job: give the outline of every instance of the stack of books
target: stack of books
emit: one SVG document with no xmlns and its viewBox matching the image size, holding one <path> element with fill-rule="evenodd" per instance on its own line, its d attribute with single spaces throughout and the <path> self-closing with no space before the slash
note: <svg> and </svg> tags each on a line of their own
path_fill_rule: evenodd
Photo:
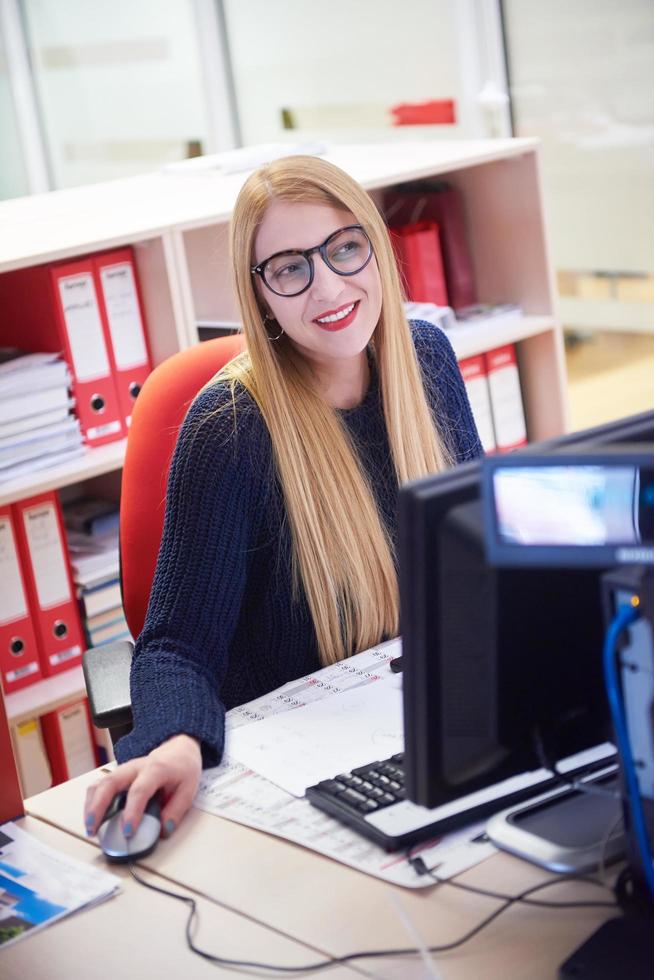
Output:
<svg viewBox="0 0 654 980">
<path fill-rule="evenodd" d="M 64 515 L 72 573 L 79 597 L 83 624 L 89 646 L 96 647 L 121 639 L 132 639 L 123 611 L 119 573 L 119 508 L 114 502 L 93 498 L 83 498 L 67 504 L 64 508 Z"/>
<path fill-rule="evenodd" d="M 57 353 L 27 353 L 16 348 L 1 348 L 0 354 L 0 483 L 67 461 L 85 453 L 79 420 L 72 414 L 73 402 L 70 396 L 71 377 L 67 364 Z"/>
</svg>

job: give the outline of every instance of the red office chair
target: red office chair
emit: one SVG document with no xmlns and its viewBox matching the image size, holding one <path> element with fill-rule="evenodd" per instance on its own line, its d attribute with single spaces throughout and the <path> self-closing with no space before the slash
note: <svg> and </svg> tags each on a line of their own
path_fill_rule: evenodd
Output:
<svg viewBox="0 0 654 980">
<path fill-rule="evenodd" d="M 244 338 L 240 335 L 232 335 L 202 343 L 173 355 L 157 367 L 148 377 L 135 404 L 128 439 L 121 486 L 120 523 L 121 589 L 126 619 L 132 636 L 136 638 L 143 627 L 163 529 L 168 472 L 180 426 L 195 395 L 225 364 L 244 349 Z M 84 675 L 94 726 L 108 729 L 114 742 L 132 728 L 129 672 L 133 650 L 132 643 L 122 641 L 86 651 L 83 660 Z"/>
</svg>

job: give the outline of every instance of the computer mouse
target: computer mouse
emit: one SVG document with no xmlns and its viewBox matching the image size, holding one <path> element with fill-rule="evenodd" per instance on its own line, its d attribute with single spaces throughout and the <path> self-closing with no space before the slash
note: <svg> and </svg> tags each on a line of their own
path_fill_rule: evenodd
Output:
<svg viewBox="0 0 654 980">
<path fill-rule="evenodd" d="M 121 791 L 112 800 L 98 828 L 97 835 L 102 850 L 109 861 L 118 863 L 141 859 L 153 851 L 160 837 L 161 823 L 161 810 L 159 793 L 155 794 L 149 801 L 136 831 L 130 838 L 125 837 L 122 828 L 122 819 L 128 791 Z"/>
</svg>

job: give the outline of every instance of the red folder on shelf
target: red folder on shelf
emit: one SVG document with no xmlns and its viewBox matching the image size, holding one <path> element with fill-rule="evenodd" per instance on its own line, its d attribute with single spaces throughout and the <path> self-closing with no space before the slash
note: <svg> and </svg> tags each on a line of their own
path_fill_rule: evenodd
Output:
<svg viewBox="0 0 654 980">
<path fill-rule="evenodd" d="M 449 306 L 440 247 L 438 226 L 433 222 L 425 221 L 391 228 L 391 238 L 395 251 L 401 275 L 405 281 L 407 297 L 410 301 L 434 303 L 440 306 Z"/>
<path fill-rule="evenodd" d="M 519 448 L 527 443 L 527 434 L 516 353 L 514 344 L 509 344 L 488 352 L 485 356 L 497 448 L 500 452 Z"/>
<path fill-rule="evenodd" d="M 101 298 L 101 309 L 108 345 L 109 354 L 124 422 L 129 427 L 135 399 L 151 369 L 151 360 L 148 348 L 144 318 L 132 248 L 124 248 L 93 256 L 98 293 Z"/>
<path fill-rule="evenodd" d="M 4 692 L 8 694 L 32 683 L 42 677 L 37 639 L 30 613 L 27 589 L 21 563 L 19 547 L 11 507 L 0 508 L 0 622 L 0 670 Z"/>
<path fill-rule="evenodd" d="M 63 523 L 58 498 L 54 492 L 47 492 L 13 505 L 17 538 L 27 585 L 29 601 L 38 641 L 42 673 L 48 677 L 80 662 L 85 645 L 78 607 L 71 575 Z"/>
<path fill-rule="evenodd" d="M 98 445 L 124 437 L 126 432 L 113 373 L 92 258 L 27 268 L 3 274 L 0 278 L 0 305 L 3 315 L 0 331 L 0 344 L 14 346 L 33 351 L 62 352 L 70 367 L 73 377 L 72 386 L 76 413 L 80 421 L 86 442 L 91 445 Z"/>
<path fill-rule="evenodd" d="M 53 786 L 94 769 L 98 764 L 98 760 L 87 698 L 83 698 L 42 716 L 41 725 L 52 775 Z"/>
<path fill-rule="evenodd" d="M 495 451 L 496 445 L 488 381 L 484 356 L 478 355 L 460 361 L 459 366 L 464 382 L 470 405 L 484 452 L 491 453 Z"/>
<path fill-rule="evenodd" d="M 0 824 L 16 819 L 24 814 L 21 789 L 18 776 L 18 770 L 14 755 L 4 700 L 0 691 Z"/>
<path fill-rule="evenodd" d="M 430 100 L 419 103 L 401 103 L 390 107 L 392 119 L 392 125 L 396 126 L 415 125 L 429 125 L 452 124 L 456 123 L 455 103 L 453 99 L 442 99 L 438 100 Z"/>
<path fill-rule="evenodd" d="M 468 243 L 463 201 L 458 188 L 444 181 L 423 181 L 415 184 L 402 185 L 385 193 L 383 207 L 390 226 L 422 221 L 434 221 L 438 225 L 449 304 L 456 309 L 474 304 L 477 300 L 472 261 Z"/>
</svg>

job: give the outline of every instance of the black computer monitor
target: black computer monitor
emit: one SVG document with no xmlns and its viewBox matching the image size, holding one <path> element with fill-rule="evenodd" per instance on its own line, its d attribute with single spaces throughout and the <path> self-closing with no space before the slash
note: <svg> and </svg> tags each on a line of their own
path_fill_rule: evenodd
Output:
<svg viewBox="0 0 654 980">
<path fill-rule="evenodd" d="M 402 486 L 399 497 L 399 562 L 404 688 L 405 774 L 408 797 L 429 808 L 472 793 L 523 772 L 555 764 L 559 760 L 608 740 L 611 733 L 602 675 L 603 620 L 598 569 L 535 568 L 531 569 L 491 568 L 486 561 L 481 496 L 481 464 L 473 461 L 444 474 Z M 654 442 L 654 411 L 526 447 L 524 453 L 565 446 Z"/>
</svg>

